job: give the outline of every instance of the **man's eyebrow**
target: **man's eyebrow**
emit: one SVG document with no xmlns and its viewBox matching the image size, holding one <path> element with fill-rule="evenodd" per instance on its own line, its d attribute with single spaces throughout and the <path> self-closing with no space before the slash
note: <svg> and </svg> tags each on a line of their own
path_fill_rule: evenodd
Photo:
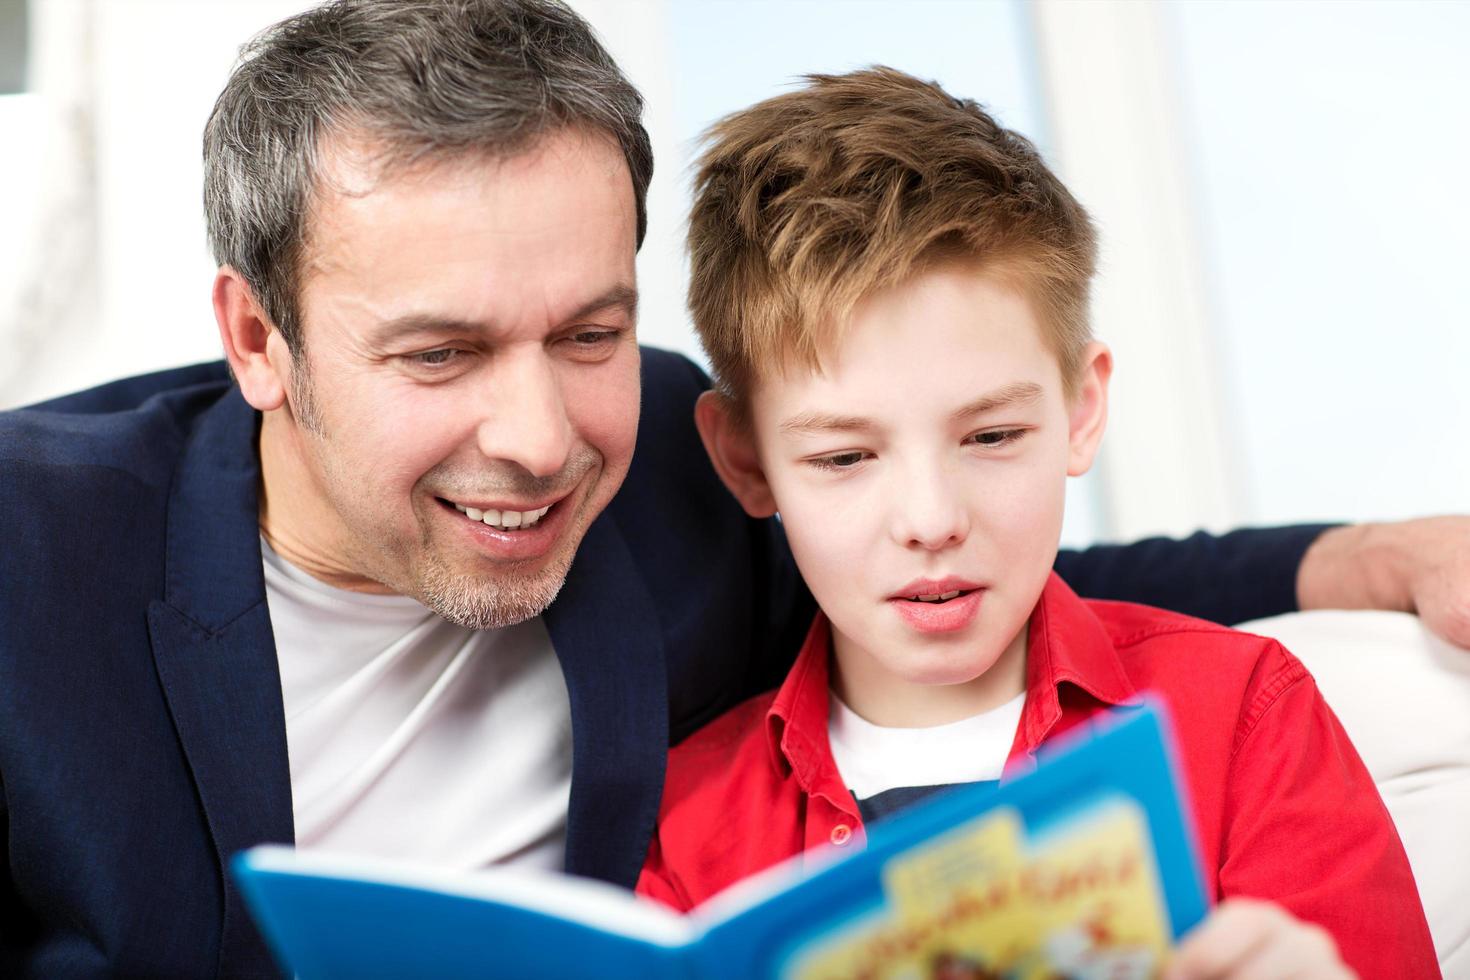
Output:
<svg viewBox="0 0 1470 980">
<path fill-rule="evenodd" d="M 630 318 L 636 319 L 639 298 L 637 288 L 625 282 L 614 286 L 601 295 L 585 303 L 563 319 L 564 322 L 574 321 L 601 311 L 614 308 L 622 309 Z"/>
<path fill-rule="evenodd" d="M 1040 385 L 1030 382 L 1016 382 L 996 389 L 955 411 L 950 418 L 958 423 L 974 416 L 990 412 L 1000 408 L 1028 404 L 1040 399 L 1044 392 Z"/>
<path fill-rule="evenodd" d="M 406 337 L 419 334 L 431 335 L 477 333 L 484 329 L 484 324 L 431 314 L 411 313 L 384 321 L 373 328 L 367 336 L 372 344 L 381 345 Z"/>
<path fill-rule="evenodd" d="M 380 344 L 415 334 L 448 334 L 483 333 L 492 327 L 488 323 L 423 313 L 411 313 L 384 321 L 373 328 L 369 336 L 372 342 Z M 621 309 L 631 318 L 637 318 L 638 290 L 630 284 L 619 284 L 586 302 L 561 319 L 563 323 L 570 323 L 599 312 L 614 308 Z"/>
</svg>

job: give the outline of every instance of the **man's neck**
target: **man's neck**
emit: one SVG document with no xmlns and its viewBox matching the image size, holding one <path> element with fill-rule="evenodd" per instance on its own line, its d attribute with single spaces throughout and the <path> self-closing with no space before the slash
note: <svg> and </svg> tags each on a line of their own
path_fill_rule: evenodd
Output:
<svg viewBox="0 0 1470 980">
<path fill-rule="evenodd" d="M 263 538 L 280 557 L 323 583 L 346 590 L 376 594 L 394 594 L 392 590 L 352 568 L 338 557 L 347 551 L 339 542 L 345 536 L 328 530 L 341 528 L 341 519 L 329 502 L 321 480 L 311 465 L 302 440 L 307 439 L 284 409 L 264 413 L 259 438 L 262 485 L 259 503 L 259 525 Z"/>
</svg>

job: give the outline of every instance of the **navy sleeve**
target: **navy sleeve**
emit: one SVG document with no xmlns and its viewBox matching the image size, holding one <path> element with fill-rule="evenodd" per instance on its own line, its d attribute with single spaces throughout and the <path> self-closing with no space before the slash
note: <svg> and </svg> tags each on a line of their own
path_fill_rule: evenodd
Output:
<svg viewBox="0 0 1470 980">
<path fill-rule="evenodd" d="M 1082 551 L 1064 551 L 1058 554 L 1055 569 L 1078 594 L 1088 598 L 1126 600 L 1161 607 L 1212 621 L 1229 624 L 1297 610 L 1296 573 L 1307 548 L 1329 525 L 1301 525 L 1287 527 L 1237 530 L 1218 536 L 1200 532 L 1184 539 L 1153 538 L 1126 545 L 1098 545 Z"/>
</svg>

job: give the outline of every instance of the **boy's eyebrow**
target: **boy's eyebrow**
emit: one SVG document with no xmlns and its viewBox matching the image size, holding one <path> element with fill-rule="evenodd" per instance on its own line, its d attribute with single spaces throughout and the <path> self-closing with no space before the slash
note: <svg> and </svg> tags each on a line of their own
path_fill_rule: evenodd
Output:
<svg viewBox="0 0 1470 980">
<path fill-rule="evenodd" d="M 952 413 L 951 420 L 957 422 L 1004 407 L 1032 403 L 1045 393 L 1040 385 L 1029 382 L 1017 382 L 997 388 Z M 817 434 L 827 432 L 858 432 L 871 430 L 875 427 L 872 420 L 857 416 L 847 416 L 818 413 L 802 413 L 782 422 L 778 428 L 782 433 L 805 434 Z"/>
<path fill-rule="evenodd" d="M 956 422 L 1000 408 L 1031 403 L 1039 399 L 1044 393 L 1040 385 L 1030 382 L 1015 382 L 994 390 L 954 412 L 950 418 Z"/>
</svg>

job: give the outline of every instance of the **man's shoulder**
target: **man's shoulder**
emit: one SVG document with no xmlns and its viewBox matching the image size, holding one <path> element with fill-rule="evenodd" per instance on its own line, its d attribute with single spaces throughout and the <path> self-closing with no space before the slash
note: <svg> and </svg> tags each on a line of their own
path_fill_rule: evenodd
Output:
<svg viewBox="0 0 1470 980">
<path fill-rule="evenodd" d="M 642 392 L 638 450 L 641 454 L 646 448 L 660 454 L 669 445 L 682 447 L 692 439 L 697 443 L 697 431 L 694 426 L 693 415 L 694 406 L 700 394 L 710 387 L 709 379 L 695 363 L 677 352 L 641 346 L 642 374 Z"/>
<path fill-rule="evenodd" d="M 639 349 L 641 357 L 646 390 L 651 379 L 658 393 L 666 389 L 671 393 L 682 393 L 687 397 L 691 392 L 695 397 L 700 392 L 710 387 L 710 380 L 704 371 L 692 360 L 684 354 L 670 350 L 641 345 Z"/>
<path fill-rule="evenodd" d="M 80 565 L 74 554 L 86 543 L 100 557 L 106 544 L 144 549 L 159 532 L 171 482 L 196 421 L 231 390 L 228 376 L 220 369 L 187 368 L 119 381 L 31 406 L 0 413 L 0 507 L 9 517 L 0 536 L 0 549 L 11 572 L 22 566 L 35 576 L 44 567 L 67 565 L 75 571 Z"/>
<path fill-rule="evenodd" d="M 231 384 L 222 364 L 206 364 L 123 379 L 0 414 L 0 455 L 7 473 L 37 472 L 48 474 L 49 480 L 86 480 L 107 469 L 150 485 L 168 481 L 173 461 L 195 419 L 229 391 Z"/>
<path fill-rule="evenodd" d="M 105 414 L 131 411 L 156 398 L 176 398 L 178 394 L 202 387 L 220 390 L 228 387 L 231 382 L 227 366 L 224 361 L 214 361 L 157 371 L 110 381 L 94 387 L 56 397 L 43 402 L 23 407 L 23 411 L 39 411 L 69 414 Z"/>
</svg>

